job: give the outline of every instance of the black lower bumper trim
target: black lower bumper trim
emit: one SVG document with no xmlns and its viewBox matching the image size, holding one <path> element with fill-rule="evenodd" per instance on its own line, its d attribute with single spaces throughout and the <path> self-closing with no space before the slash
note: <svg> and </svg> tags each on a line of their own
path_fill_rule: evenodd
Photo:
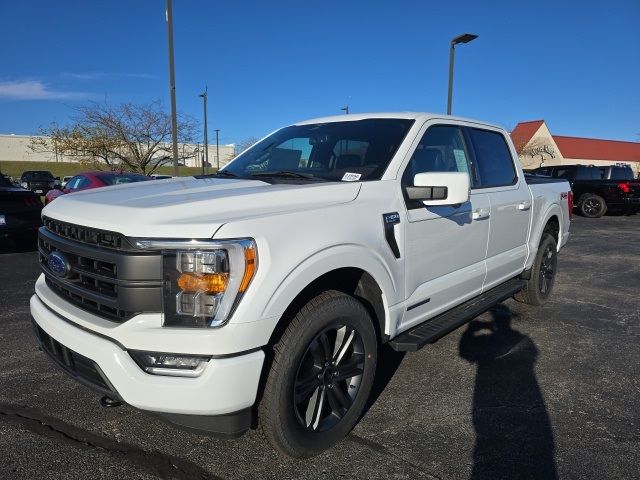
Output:
<svg viewBox="0 0 640 480">
<path fill-rule="evenodd" d="M 198 433 L 207 433 L 217 437 L 232 438 L 237 438 L 243 435 L 251 427 L 252 413 L 252 409 L 249 408 L 227 414 L 210 416 L 198 415 L 179 414 L 160 412 L 150 412 L 164 420 L 181 428 Z"/>
</svg>

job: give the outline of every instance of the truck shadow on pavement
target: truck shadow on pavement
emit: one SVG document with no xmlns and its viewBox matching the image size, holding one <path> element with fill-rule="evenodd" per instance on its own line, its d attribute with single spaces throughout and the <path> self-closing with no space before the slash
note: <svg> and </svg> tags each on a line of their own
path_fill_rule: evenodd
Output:
<svg viewBox="0 0 640 480">
<path fill-rule="evenodd" d="M 501 304 L 490 311 L 491 321 L 476 319 L 470 323 L 460 339 L 459 354 L 462 358 L 477 365 L 473 402 L 472 419 L 476 434 L 471 479 L 524 478 L 557 479 L 554 449 L 554 438 L 551 423 L 533 367 L 539 352 L 531 338 L 512 328 L 511 322 L 513 315 L 509 308 Z"/>
</svg>

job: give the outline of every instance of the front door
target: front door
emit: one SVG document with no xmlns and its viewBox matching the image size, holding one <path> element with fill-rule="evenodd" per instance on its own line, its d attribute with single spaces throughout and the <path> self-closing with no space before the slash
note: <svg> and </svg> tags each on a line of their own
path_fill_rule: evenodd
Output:
<svg viewBox="0 0 640 480">
<path fill-rule="evenodd" d="M 406 311 L 399 330 L 404 330 L 452 307 L 480 293 L 486 273 L 485 260 L 489 230 L 489 198 L 485 193 L 472 191 L 469 201 L 462 205 L 426 207 L 422 202 L 411 201 L 405 196 L 407 221 L 405 225 L 405 261 Z M 416 173 L 442 171 L 470 173 L 472 186 L 474 182 L 474 170 L 461 127 L 449 124 L 445 125 L 427 122 L 420 141 L 416 146 L 402 176 L 402 189 L 408 185 L 413 185 L 413 178 Z"/>
</svg>

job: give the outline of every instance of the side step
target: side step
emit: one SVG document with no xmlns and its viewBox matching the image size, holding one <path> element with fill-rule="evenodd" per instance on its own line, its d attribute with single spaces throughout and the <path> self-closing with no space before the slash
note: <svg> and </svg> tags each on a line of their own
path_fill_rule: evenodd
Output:
<svg viewBox="0 0 640 480">
<path fill-rule="evenodd" d="M 416 351 L 428 344 L 435 342 L 452 331 L 467 323 L 497 304 L 511 297 L 522 289 L 525 281 L 515 278 L 496 287 L 456 307 L 422 323 L 402 333 L 390 341 L 389 345 L 396 351 Z"/>
</svg>

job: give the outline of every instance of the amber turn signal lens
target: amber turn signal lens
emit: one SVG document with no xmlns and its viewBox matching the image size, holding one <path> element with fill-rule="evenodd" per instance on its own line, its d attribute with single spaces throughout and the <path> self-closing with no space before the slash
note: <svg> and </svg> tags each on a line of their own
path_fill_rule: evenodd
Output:
<svg viewBox="0 0 640 480">
<path fill-rule="evenodd" d="M 199 275 L 184 273 L 179 276 L 177 284 L 181 291 L 188 293 L 192 293 L 201 292 L 209 294 L 216 294 L 224 292 L 226 288 L 228 279 L 228 273 L 222 273 Z"/>
<path fill-rule="evenodd" d="M 245 251 L 245 272 L 241 283 L 239 288 L 239 292 L 244 292 L 248 287 L 255 273 L 256 267 L 256 250 L 252 248 L 246 248 Z"/>
</svg>

